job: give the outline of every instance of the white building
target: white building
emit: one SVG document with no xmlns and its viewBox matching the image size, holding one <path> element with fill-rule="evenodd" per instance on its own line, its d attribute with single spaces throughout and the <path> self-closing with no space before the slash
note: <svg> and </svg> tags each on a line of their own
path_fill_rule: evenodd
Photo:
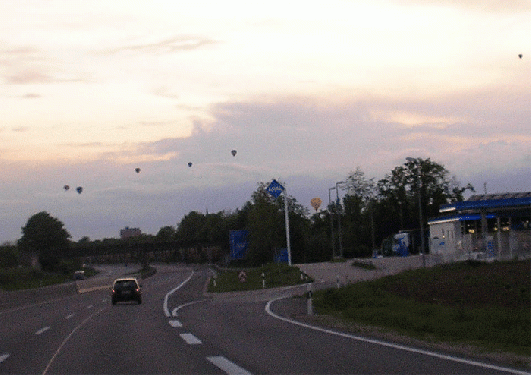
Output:
<svg viewBox="0 0 531 375">
<path fill-rule="evenodd" d="M 430 236 L 430 254 L 438 256 L 444 261 L 471 259 L 503 259 L 524 258 L 531 257 L 531 191 L 523 193 L 515 193 L 484 195 L 476 195 L 465 201 L 441 206 L 439 210 L 441 216 L 428 221 Z"/>
</svg>

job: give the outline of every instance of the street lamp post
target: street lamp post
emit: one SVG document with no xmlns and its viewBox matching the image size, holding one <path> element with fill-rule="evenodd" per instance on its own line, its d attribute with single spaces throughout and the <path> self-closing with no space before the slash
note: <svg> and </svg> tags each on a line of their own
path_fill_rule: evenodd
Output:
<svg viewBox="0 0 531 375">
<path fill-rule="evenodd" d="M 331 232 L 332 248 L 332 261 L 334 260 L 335 254 L 335 246 L 334 231 L 333 226 L 334 228 L 333 217 L 333 210 L 331 210 L 330 213 Z M 329 206 L 328 204 L 329 210 L 331 207 L 331 190 L 333 190 L 337 188 L 335 187 L 331 187 L 333 188 L 329 188 Z"/>
<path fill-rule="evenodd" d="M 338 215 L 338 234 L 339 248 L 340 258 L 343 258 L 342 234 L 341 223 L 341 212 L 339 212 Z M 336 182 L 336 203 L 340 208 L 339 192 L 338 194 L 339 189 L 339 185 L 345 183 L 345 181 L 339 181 L 341 182 Z"/>
<path fill-rule="evenodd" d="M 423 262 L 423 266 L 425 266 L 425 246 L 424 229 L 422 209 L 422 201 L 421 197 L 422 187 L 422 177 L 420 167 L 416 169 L 416 177 L 418 180 L 418 193 L 419 215 L 420 230 L 421 242 L 421 247 L 420 251 L 422 258 Z M 415 163 L 415 159 L 411 157 L 406 157 L 406 161 L 411 163 Z"/>
</svg>

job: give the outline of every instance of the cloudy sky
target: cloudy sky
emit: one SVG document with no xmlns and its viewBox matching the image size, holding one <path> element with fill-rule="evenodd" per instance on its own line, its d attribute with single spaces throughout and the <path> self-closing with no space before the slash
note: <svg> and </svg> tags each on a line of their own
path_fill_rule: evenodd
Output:
<svg viewBox="0 0 531 375">
<path fill-rule="evenodd" d="M 93 239 L 117 237 L 124 226 L 139 227 L 144 233 L 155 234 L 161 226 L 176 225 L 189 211 L 212 212 L 240 208 L 249 200 L 259 181 L 283 180 L 290 195 L 307 207 L 314 196 L 328 202 L 329 188 L 360 166 L 367 176 L 379 179 L 410 157 L 428 158 L 445 166 L 463 185 L 470 182 L 482 193 L 486 182 L 488 193 L 531 190 L 531 0 L 384 0 L 270 1 L 263 3 L 236 1 L 156 1 L 4 0 L 0 2 L 0 188 L 0 242 L 17 240 L 28 218 L 43 210 L 62 221 L 74 240 L 87 236 Z M 77 185 L 85 190 L 77 195 Z"/>
</svg>

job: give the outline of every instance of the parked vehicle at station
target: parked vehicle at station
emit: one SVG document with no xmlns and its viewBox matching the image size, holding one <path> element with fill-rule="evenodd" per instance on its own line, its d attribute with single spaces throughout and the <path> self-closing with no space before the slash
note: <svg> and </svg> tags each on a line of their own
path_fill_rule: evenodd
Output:
<svg viewBox="0 0 531 375">
<path fill-rule="evenodd" d="M 137 279 L 132 277 L 122 278 L 116 279 L 113 283 L 111 300 L 114 306 L 117 302 L 122 302 L 135 301 L 140 305 L 142 301 L 142 296 L 141 287 Z"/>
</svg>

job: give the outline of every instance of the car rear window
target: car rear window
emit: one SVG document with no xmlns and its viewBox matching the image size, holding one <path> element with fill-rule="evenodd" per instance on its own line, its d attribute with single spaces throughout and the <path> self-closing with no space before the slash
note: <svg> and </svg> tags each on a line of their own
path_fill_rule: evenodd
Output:
<svg viewBox="0 0 531 375">
<path fill-rule="evenodd" d="M 115 282 L 115 288 L 136 288 L 137 286 L 136 282 L 133 280 L 121 280 Z"/>
</svg>

